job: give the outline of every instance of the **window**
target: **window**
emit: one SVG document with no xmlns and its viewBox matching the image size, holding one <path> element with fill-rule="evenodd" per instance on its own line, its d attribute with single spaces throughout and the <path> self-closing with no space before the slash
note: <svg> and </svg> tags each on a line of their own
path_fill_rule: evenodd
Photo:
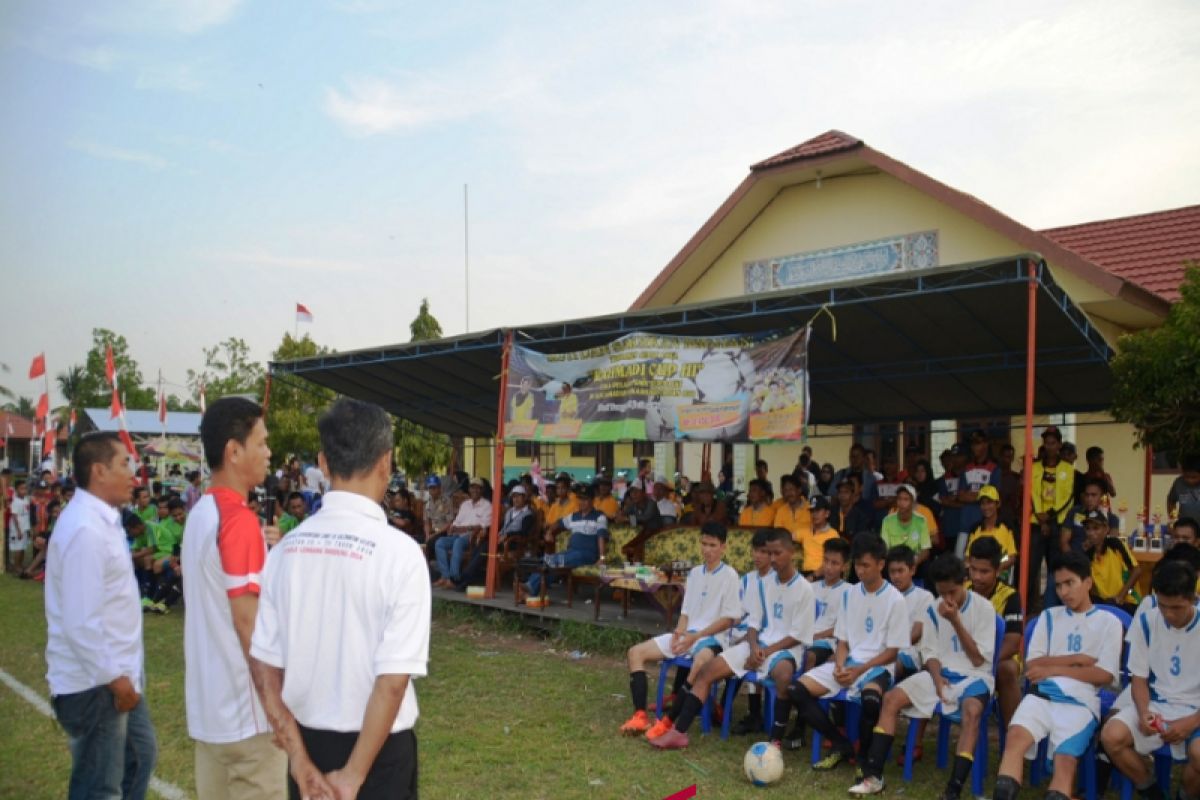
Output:
<svg viewBox="0 0 1200 800">
<path fill-rule="evenodd" d="M 522 441 L 516 442 L 516 454 L 517 458 L 530 459 L 540 458 L 540 443 L 536 442 Z"/>
<path fill-rule="evenodd" d="M 928 421 L 905 421 L 904 426 L 904 451 L 915 450 L 917 459 L 928 459 L 930 454 L 929 425 Z M 902 457 L 902 464 L 906 469 L 911 467 Z"/>
<path fill-rule="evenodd" d="M 584 443 L 572 442 L 570 445 L 570 454 L 572 458 L 590 458 L 594 459 L 597 455 L 597 445 L 593 443 Z"/>
<path fill-rule="evenodd" d="M 647 458 L 654 459 L 654 442 L 650 441 L 635 441 L 633 444 L 633 454 L 635 458 L 640 459 Z"/>
</svg>

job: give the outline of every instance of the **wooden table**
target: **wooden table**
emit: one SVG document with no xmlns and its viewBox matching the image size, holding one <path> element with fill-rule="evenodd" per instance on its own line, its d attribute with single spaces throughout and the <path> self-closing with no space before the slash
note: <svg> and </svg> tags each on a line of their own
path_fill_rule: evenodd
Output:
<svg viewBox="0 0 1200 800">
<path fill-rule="evenodd" d="M 622 591 L 622 616 L 628 618 L 630 596 L 634 592 L 644 593 L 649 600 L 664 616 L 668 628 L 672 623 L 675 610 L 681 605 L 686 585 L 686 577 L 664 579 L 664 575 L 658 574 L 651 578 L 644 579 L 614 571 L 599 576 L 594 595 L 594 614 L 598 619 L 601 588 L 608 587 Z"/>
<path fill-rule="evenodd" d="M 1143 598 L 1149 595 L 1151 591 L 1151 578 L 1154 567 L 1161 559 L 1163 555 L 1163 551 L 1145 551 L 1131 550 L 1136 561 L 1139 565 L 1144 567 L 1142 574 L 1137 582 L 1137 589 Z"/>
</svg>

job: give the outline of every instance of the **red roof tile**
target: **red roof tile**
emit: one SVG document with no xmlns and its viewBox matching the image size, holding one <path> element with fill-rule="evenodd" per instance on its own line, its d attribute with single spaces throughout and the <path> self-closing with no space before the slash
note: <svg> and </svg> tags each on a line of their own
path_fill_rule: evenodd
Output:
<svg viewBox="0 0 1200 800">
<path fill-rule="evenodd" d="M 12 428 L 12 439 L 31 439 L 33 426 L 32 421 L 28 419 L 11 412 L 5 411 L 0 411 L 0 438 L 4 438 L 8 436 L 7 431 L 9 424 Z"/>
<path fill-rule="evenodd" d="M 1043 230 L 1043 235 L 1112 273 L 1141 286 L 1172 302 L 1179 300 L 1185 260 L 1200 261 L 1200 205 L 1177 209 Z"/>
<path fill-rule="evenodd" d="M 758 170 L 856 148 L 862 145 L 863 141 L 836 130 L 830 130 L 791 148 L 752 165 L 751 170 Z"/>
</svg>

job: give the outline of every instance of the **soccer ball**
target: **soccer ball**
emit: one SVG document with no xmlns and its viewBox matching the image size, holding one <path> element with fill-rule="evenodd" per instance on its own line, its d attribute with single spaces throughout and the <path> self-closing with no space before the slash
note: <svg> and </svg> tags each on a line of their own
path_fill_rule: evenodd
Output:
<svg viewBox="0 0 1200 800">
<path fill-rule="evenodd" d="M 755 786 L 764 787 L 779 780 L 784 770 L 784 762 L 780 748 L 767 742 L 759 742 L 752 745 L 746 752 L 743 763 L 745 775 Z"/>
</svg>

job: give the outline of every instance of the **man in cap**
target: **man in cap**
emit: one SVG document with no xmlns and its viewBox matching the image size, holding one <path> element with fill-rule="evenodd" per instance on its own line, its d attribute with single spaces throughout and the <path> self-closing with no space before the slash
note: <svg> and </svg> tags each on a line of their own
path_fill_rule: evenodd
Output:
<svg viewBox="0 0 1200 800">
<path fill-rule="evenodd" d="M 427 555 L 438 538 L 447 534 L 455 518 L 455 511 L 452 498 L 444 492 L 440 479 L 436 476 L 430 474 L 425 482 L 428 498 L 425 504 L 423 524 L 425 533 L 425 548 Z"/>
<path fill-rule="evenodd" d="M 472 538 L 490 529 L 492 508 L 490 500 L 482 497 L 483 481 L 477 477 L 470 479 L 468 486 L 468 499 L 462 503 L 447 535 L 436 542 L 435 550 L 440 578 L 433 584 L 437 588 L 453 589 L 461 577 L 463 555 Z"/>
<path fill-rule="evenodd" d="M 914 505 L 916 501 L 916 490 L 909 484 L 903 484 L 896 491 L 896 511 L 884 519 L 881 531 L 881 537 L 889 549 L 902 545 L 910 547 L 916 555 L 917 567 L 929 558 L 931 550 L 931 539 L 927 524 L 921 515 L 914 513 Z"/>
<path fill-rule="evenodd" d="M 675 525 L 680 517 L 680 510 L 677 503 L 671 496 L 671 488 L 665 475 L 658 475 L 655 479 L 653 490 L 653 497 L 658 509 L 661 522 L 664 527 Z"/>
<path fill-rule="evenodd" d="M 985 485 L 978 490 L 978 504 L 980 508 L 981 518 L 970 531 L 966 547 L 968 554 L 972 544 L 978 539 L 985 536 L 994 538 L 1000 546 L 1003 556 L 999 570 L 1002 574 L 1016 564 L 1017 548 L 1013 531 L 999 519 L 1000 495 L 996 487 L 991 485 Z"/>
<path fill-rule="evenodd" d="M 578 509 L 558 523 L 558 530 L 567 530 L 570 534 L 566 550 L 545 555 L 545 564 L 551 569 L 566 569 L 603 562 L 609 537 L 608 522 L 604 515 L 593 507 L 594 492 L 590 486 L 580 485 L 575 492 Z M 523 601 L 526 596 L 539 594 L 542 587 L 542 575 L 536 572 L 518 591 L 518 600 Z"/>
<path fill-rule="evenodd" d="M 1084 520 L 1087 539 L 1085 552 L 1091 560 L 1092 592 L 1094 603 L 1119 607 L 1131 614 L 1135 611 L 1141 598 L 1136 588 L 1142 569 L 1121 537 L 1111 536 L 1107 514 L 1098 508 L 1087 513 Z"/>
<path fill-rule="evenodd" d="M 510 548 L 518 547 L 527 541 L 533 530 L 535 515 L 529 503 L 527 489 L 519 483 L 510 490 L 509 496 L 511 505 L 504 513 L 498 533 L 497 553 L 503 553 Z M 473 537 L 468 562 L 455 586 L 459 591 L 465 591 L 469 585 L 477 585 L 486 580 L 486 570 L 488 551 L 488 536 L 491 529 L 485 529 Z"/>
</svg>

